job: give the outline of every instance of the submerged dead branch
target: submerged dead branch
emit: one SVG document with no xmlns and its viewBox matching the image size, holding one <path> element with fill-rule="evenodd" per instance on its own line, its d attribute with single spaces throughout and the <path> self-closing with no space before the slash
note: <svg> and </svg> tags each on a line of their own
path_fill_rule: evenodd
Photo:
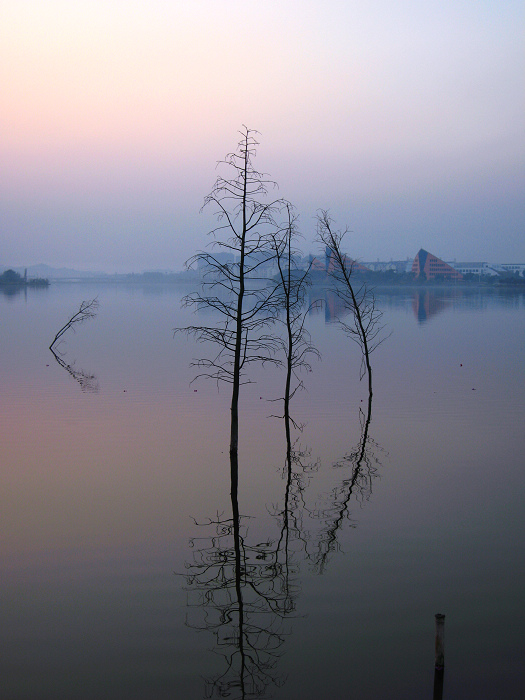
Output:
<svg viewBox="0 0 525 700">
<path fill-rule="evenodd" d="M 64 353 L 59 350 L 63 335 L 71 328 L 75 333 L 75 326 L 95 317 L 98 309 L 98 301 L 96 297 L 95 299 L 82 301 L 78 310 L 56 334 L 49 348 L 57 363 L 64 369 L 80 384 L 82 391 L 95 393 L 98 392 L 99 386 L 95 375 L 74 367 L 74 363 L 67 363 L 64 358 Z"/>
<path fill-rule="evenodd" d="M 50 351 L 57 342 L 69 329 L 73 329 L 73 333 L 75 330 L 75 326 L 81 324 L 87 320 L 95 317 L 99 306 L 98 299 L 95 298 L 91 300 L 85 300 L 81 302 L 79 309 L 69 320 L 56 334 L 49 347 Z"/>
</svg>

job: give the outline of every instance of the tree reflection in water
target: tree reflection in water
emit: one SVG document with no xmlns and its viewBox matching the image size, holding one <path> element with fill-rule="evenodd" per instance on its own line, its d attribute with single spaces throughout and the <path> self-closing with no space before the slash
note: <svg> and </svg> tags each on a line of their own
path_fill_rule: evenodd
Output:
<svg viewBox="0 0 525 700">
<path fill-rule="evenodd" d="M 298 577 L 300 560 L 305 559 L 311 563 L 315 572 L 321 574 L 325 571 L 331 555 L 340 549 L 339 538 L 345 521 L 350 521 L 350 502 L 354 496 L 358 502 L 368 501 L 372 493 L 372 484 L 381 465 L 377 453 L 383 451 L 370 435 L 372 411 L 372 397 L 370 393 L 366 410 L 359 410 L 361 432 L 358 444 L 333 466 L 339 469 L 351 469 L 350 474 L 321 499 L 325 504 L 310 510 L 306 505 L 305 495 L 313 472 L 317 471 L 319 464 L 310 462 L 310 453 L 291 443 L 289 424 L 286 428 L 287 445 L 283 478 L 285 485 L 282 506 L 275 504 L 268 510 L 280 523 L 278 538 L 255 544 L 249 542 L 248 516 L 240 516 L 237 487 L 239 467 L 236 454 L 230 455 L 232 480 L 231 501 L 232 517 L 218 516 L 198 525 L 212 532 L 190 540 L 194 559 L 186 564 L 185 576 L 189 611 L 187 624 L 196 629 L 209 631 L 215 635 L 215 651 L 224 658 L 226 668 L 219 674 L 206 679 L 206 698 L 228 697 L 245 699 L 264 697 L 271 686 L 282 686 L 285 680 L 276 668 L 286 636 L 291 633 L 290 621 L 296 614 L 296 599 L 299 592 Z M 322 526 L 314 537 L 305 524 L 313 519 Z"/>
<path fill-rule="evenodd" d="M 79 383 L 83 392 L 97 393 L 99 390 L 99 385 L 96 376 L 81 369 L 76 369 L 73 364 L 66 363 L 62 356 L 51 347 L 50 350 L 58 364 L 62 367 Z"/>
<path fill-rule="evenodd" d="M 331 554 L 339 550 L 338 534 L 344 522 L 351 519 L 349 507 L 353 495 L 358 502 L 368 501 L 372 493 L 372 484 L 374 479 L 378 474 L 378 467 L 382 466 L 376 453 L 385 451 L 370 437 L 370 426 L 372 414 L 372 393 L 369 394 L 366 412 L 359 408 L 359 415 L 361 432 L 359 441 L 355 448 L 346 454 L 333 466 L 340 469 L 351 469 L 350 475 L 344 479 L 334 488 L 326 499 L 330 504 L 319 506 L 310 512 L 311 517 L 323 523 L 320 531 L 317 536 L 317 551 L 309 553 L 309 558 L 313 565 L 314 570 L 321 575 L 325 570 Z"/>
<path fill-rule="evenodd" d="M 206 536 L 192 538 L 193 559 L 186 563 L 185 577 L 189 611 L 187 623 L 191 628 L 210 631 L 215 637 L 215 650 L 224 660 L 224 670 L 206 679 L 206 698 L 230 697 L 244 699 L 265 697 L 270 688 L 283 686 L 284 680 L 277 667 L 285 637 L 291 633 L 291 620 L 296 614 L 296 601 L 298 593 L 299 560 L 304 559 L 312 563 L 314 571 L 321 574 L 326 568 L 330 555 L 339 549 L 338 537 L 345 520 L 350 520 L 349 504 L 353 495 L 359 500 L 368 500 L 372 491 L 372 483 L 380 463 L 375 453 L 381 449 L 370 436 L 372 408 L 372 394 L 370 390 L 366 412 L 360 409 L 360 438 L 356 447 L 345 455 L 335 466 L 342 469 L 350 467 L 352 473 L 321 500 L 330 504 L 307 509 L 305 495 L 312 474 L 319 465 L 310 461 L 310 452 L 300 449 L 297 442 L 292 445 L 291 426 L 297 427 L 286 408 L 286 398 L 290 398 L 290 382 L 287 382 L 284 417 L 286 452 L 283 479 L 285 484 L 282 505 L 274 504 L 268 511 L 280 523 L 278 538 L 252 544 L 249 539 L 248 517 L 240 514 L 238 495 L 239 468 L 237 451 L 230 451 L 231 501 L 231 518 L 220 515 L 199 525 L 207 530 Z M 313 519 L 322 525 L 314 539 L 304 525 Z M 316 544 L 315 551 L 311 551 L 312 538 Z"/>
<path fill-rule="evenodd" d="M 285 485 L 282 506 L 275 504 L 268 510 L 280 522 L 278 538 L 251 545 L 249 539 L 248 517 L 240 514 L 236 485 L 231 492 L 232 517 L 219 516 L 197 525 L 208 530 L 205 536 L 192 538 L 193 559 L 186 564 L 185 576 L 189 611 L 187 623 L 191 628 L 210 631 L 215 637 L 215 651 L 223 657 L 225 663 L 223 672 L 206 679 L 206 698 L 228 697 L 246 699 L 264 697 L 271 686 L 281 687 L 285 681 L 276 668 L 286 636 L 291 633 L 290 621 L 296 614 L 296 601 L 299 590 L 298 580 L 300 560 L 305 559 L 313 564 L 314 572 L 323 574 L 332 554 L 340 549 L 339 538 L 344 522 L 350 520 L 350 503 L 353 497 L 362 502 L 370 498 L 374 479 L 381 464 L 377 456 L 382 449 L 370 436 L 372 398 L 370 394 L 366 411 L 360 410 L 360 439 L 356 446 L 334 465 L 338 469 L 351 469 L 350 473 L 323 500 L 326 504 L 313 509 L 307 509 L 305 495 L 312 475 L 319 465 L 310 461 L 310 453 L 288 439 L 283 477 Z M 322 524 L 315 538 L 304 524 L 312 518 Z M 231 458 L 232 485 L 237 483 L 238 469 L 237 455 L 233 454 Z M 312 539 L 315 543 L 315 551 L 311 551 Z"/>
<path fill-rule="evenodd" d="M 281 522 L 277 539 L 251 544 L 249 538 L 248 517 L 240 515 L 237 488 L 231 490 L 232 518 L 219 516 L 199 525 L 212 530 L 211 534 L 191 539 L 194 560 L 187 563 L 185 575 L 189 612 L 187 624 L 195 629 L 211 631 L 215 637 L 215 651 L 224 658 L 225 666 L 221 673 L 206 679 L 206 698 L 228 697 L 245 699 L 265 696 L 270 686 L 283 686 L 284 680 L 276 668 L 286 636 L 292 632 L 288 620 L 296 614 L 296 600 L 298 593 L 298 553 L 306 548 L 306 537 L 303 531 L 304 491 L 309 481 L 309 473 L 317 466 L 303 463 L 309 454 L 295 449 L 288 440 L 283 478 L 285 483 L 283 506 L 273 506 L 271 514 Z M 238 475 L 237 455 L 231 454 L 231 475 Z"/>
</svg>

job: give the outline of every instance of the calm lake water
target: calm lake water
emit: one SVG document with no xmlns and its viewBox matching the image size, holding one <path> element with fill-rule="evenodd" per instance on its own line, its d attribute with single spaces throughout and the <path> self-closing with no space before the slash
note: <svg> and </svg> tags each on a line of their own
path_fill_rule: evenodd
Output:
<svg viewBox="0 0 525 700">
<path fill-rule="evenodd" d="M 2 503 L 0 513 L 1 596 L 0 619 L 0 697 L 4 700 L 121 700 L 206 697 L 359 700 L 432 698 L 434 673 L 434 614 L 446 614 L 444 698 L 517 698 L 524 684 L 525 482 L 524 396 L 525 298 L 523 293 L 406 289 L 377 293 L 390 336 L 373 356 L 374 396 L 369 423 L 366 382 L 359 382 L 359 352 L 333 322 L 333 299 L 309 317 L 309 329 L 322 357 L 304 377 L 305 389 L 293 398 L 293 418 L 305 426 L 294 434 L 294 460 L 289 472 L 283 421 L 278 418 L 284 375 L 274 368 L 258 369 L 241 397 L 239 480 L 242 610 L 239 605 L 231 522 L 228 390 L 203 379 L 194 383 L 191 362 L 206 350 L 172 328 L 215 319 L 180 309 L 180 297 L 189 290 L 171 286 L 58 285 L 0 298 Z M 97 317 L 67 334 L 61 349 L 65 363 L 92 377 L 83 386 L 49 353 L 48 344 L 85 298 L 100 300 Z"/>
</svg>

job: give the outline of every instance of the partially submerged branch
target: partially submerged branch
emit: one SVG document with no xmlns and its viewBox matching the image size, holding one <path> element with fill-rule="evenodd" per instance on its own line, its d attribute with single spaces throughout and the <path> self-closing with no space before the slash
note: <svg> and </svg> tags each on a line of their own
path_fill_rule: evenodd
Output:
<svg viewBox="0 0 525 700">
<path fill-rule="evenodd" d="M 58 348 L 60 344 L 58 342 L 69 329 L 75 330 L 75 326 L 95 317 L 98 309 L 98 301 L 95 297 L 94 299 L 82 301 L 78 310 L 60 330 L 56 334 L 49 348 L 58 364 L 62 367 L 80 384 L 82 391 L 93 392 L 97 392 L 99 387 L 95 375 L 75 368 L 73 364 L 67 363 L 63 358 L 64 353 L 60 352 Z"/>
<path fill-rule="evenodd" d="M 79 325 L 88 320 L 95 317 L 99 306 L 98 299 L 95 298 L 91 300 L 85 300 L 81 302 L 79 309 L 69 320 L 56 334 L 49 347 L 50 351 L 57 342 L 64 334 L 67 330 L 71 329 L 75 330 L 75 325 Z"/>
<path fill-rule="evenodd" d="M 99 387 L 96 376 L 81 369 L 76 369 L 73 364 L 69 364 L 51 347 L 49 348 L 57 363 L 67 371 L 80 385 L 83 392 L 98 393 Z"/>
</svg>

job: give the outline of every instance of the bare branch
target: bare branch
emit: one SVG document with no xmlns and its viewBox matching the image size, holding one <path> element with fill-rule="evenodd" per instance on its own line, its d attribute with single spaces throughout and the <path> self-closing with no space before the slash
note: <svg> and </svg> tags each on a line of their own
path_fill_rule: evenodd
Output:
<svg viewBox="0 0 525 700">
<path fill-rule="evenodd" d="M 99 387 L 95 375 L 89 373 L 74 367 L 74 363 L 67 363 L 63 357 L 64 353 L 59 351 L 59 347 L 63 341 L 57 343 L 70 328 L 75 333 L 75 326 L 80 325 L 86 321 L 95 317 L 98 309 L 99 304 L 97 298 L 93 298 L 95 299 L 82 301 L 78 310 L 60 330 L 56 334 L 49 348 L 58 364 L 62 367 L 80 384 L 82 391 L 91 392 L 97 392 Z"/>
<path fill-rule="evenodd" d="M 370 396 L 372 392 L 372 369 L 370 361 L 370 355 L 386 338 L 381 335 L 384 327 L 381 322 L 382 313 L 377 307 L 373 290 L 369 289 L 365 282 L 358 282 L 354 284 L 353 277 L 356 262 L 342 252 L 342 246 L 345 235 L 349 232 L 348 227 L 344 231 L 334 230 L 334 223 L 327 210 L 319 210 L 317 214 L 317 238 L 325 247 L 327 258 L 327 272 L 334 282 L 333 290 L 342 303 L 344 308 L 352 315 L 352 323 L 347 323 L 339 320 L 340 325 L 350 339 L 356 342 L 361 352 L 361 360 L 360 380 L 367 373 Z"/>
<path fill-rule="evenodd" d="M 95 299 L 82 301 L 78 310 L 69 320 L 56 334 L 52 342 L 49 347 L 50 350 L 63 335 L 69 329 L 75 330 L 75 325 L 79 325 L 88 320 L 95 317 L 99 306 L 98 299 L 94 298 Z"/>
</svg>

